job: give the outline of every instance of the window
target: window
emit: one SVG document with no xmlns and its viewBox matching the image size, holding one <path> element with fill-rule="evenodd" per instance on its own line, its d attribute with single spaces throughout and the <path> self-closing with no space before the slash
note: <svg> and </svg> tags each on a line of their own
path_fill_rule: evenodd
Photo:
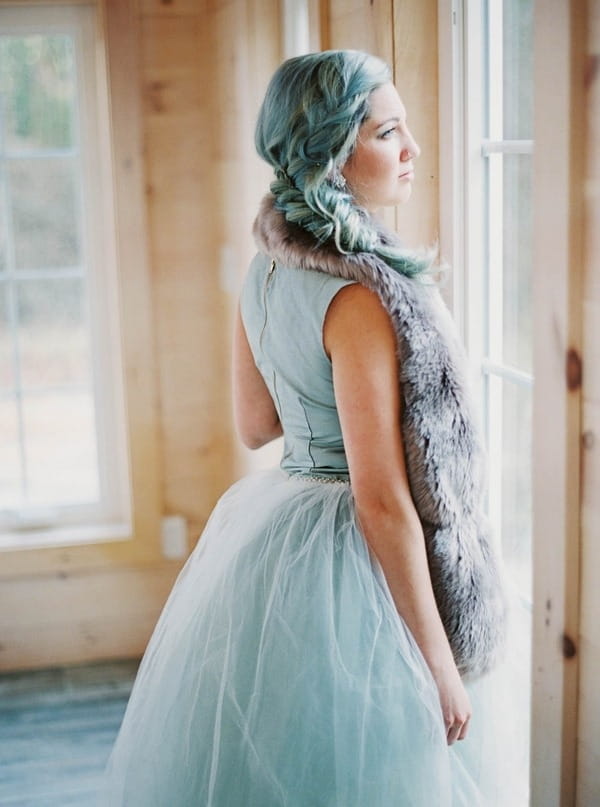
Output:
<svg viewBox="0 0 600 807">
<path fill-rule="evenodd" d="M 129 516 L 118 332 L 115 311 L 114 238 L 106 177 L 110 175 L 101 123 L 108 130 L 106 95 L 103 91 L 102 63 L 97 58 L 96 9 L 90 5 L 0 7 L 0 446 L 0 528 L 2 543 L 14 546 L 62 527 L 61 542 L 67 525 L 106 526 L 126 528 Z M 101 537 L 101 531 L 87 531 L 89 538 Z M 79 528 L 76 541 L 85 536 Z"/>
<path fill-rule="evenodd" d="M 531 601 L 531 418 L 532 396 L 532 192 L 533 108 L 533 0 L 488 0 L 484 7 L 485 26 L 483 40 L 485 59 L 483 166 L 484 252 L 484 325 L 482 335 L 482 369 L 484 377 L 484 407 L 491 468 L 490 491 L 490 514 L 503 543 L 503 553 L 525 597 Z"/>
<path fill-rule="evenodd" d="M 532 258 L 533 50 L 533 0 L 440 0 L 440 32 L 441 251 L 453 265 L 452 306 L 460 326 L 477 381 L 482 420 L 489 456 L 489 515 L 502 555 L 518 590 L 526 614 L 532 611 L 532 551 L 531 420 L 533 387 L 532 342 Z M 512 628 L 520 647 L 512 649 L 519 667 L 515 681 L 515 697 L 521 697 L 522 735 L 528 737 L 531 634 L 530 626 L 522 624 L 523 634 Z"/>
<path fill-rule="evenodd" d="M 442 249 L 454 266 L 453 306 L 478 378 L 482 417 L 489 453 L 490 480 L 489 511 L 496 535 L 501 536 L 503 555 L 518 580 L 523 597 L 531 601 L 531 496 L 532 302 L 531 297 L 532 253 L 533 0 L 466 0 L 441 4 L 440 28 L 441 48 L 441 110 L 442 134 L 441 175 Z"/>
</svg>

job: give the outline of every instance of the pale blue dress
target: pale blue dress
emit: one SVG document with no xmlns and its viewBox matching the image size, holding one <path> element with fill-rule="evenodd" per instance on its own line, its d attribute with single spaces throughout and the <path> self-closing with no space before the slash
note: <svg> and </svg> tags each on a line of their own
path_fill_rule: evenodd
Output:
<svg viewBox="0 0 600 807">
<path fill-rule="evenodd" d="M 322 325 L 331 300 L 349 282 L 317 272 L 272 265 L 267 257 L 259 254 L 252 264 L 242 293 L 241 310 L 253 355 L 275 402 L 285 433 L 281 468 L 253 474 L 236 483 L 219 501 L 196 548 L 174 587 L 145 655 L 110 764 L 102 804 L 117 807 L 423 807 L 524 806 L 523 785 L 505 786 L 516 771 L 506 769 L 504 740 L 494 728 L 493 704 L 508 718 L 498 679 L 487 678 L 470 685 L 474 714 L 471 738 L 448 749 L 436 690 L 422 656 L 394 606 L 379 565 L 370 553 L 357 524 L 332 380 L 332 368 L 322 344 Z"/>
</svg>

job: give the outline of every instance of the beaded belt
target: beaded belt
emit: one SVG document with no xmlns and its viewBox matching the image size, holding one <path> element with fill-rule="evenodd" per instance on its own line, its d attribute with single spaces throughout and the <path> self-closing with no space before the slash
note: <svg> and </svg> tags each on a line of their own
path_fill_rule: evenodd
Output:
<svg viewBox="0 0 600 807">
<path fill-rule="evenodd" d="M 288 474 L 289 479 L 311 482 L 316 482 L 328 484 L 334 484 L 349 485 L 351 481 L 347 478 L 344 478 L 328 476 L 304 475 L 296 474 Z"/>
</svg>

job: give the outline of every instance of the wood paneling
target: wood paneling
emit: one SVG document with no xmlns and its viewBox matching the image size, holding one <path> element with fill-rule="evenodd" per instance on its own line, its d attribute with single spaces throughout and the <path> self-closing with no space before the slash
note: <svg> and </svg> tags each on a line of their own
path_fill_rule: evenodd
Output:
<svg viewBox="0 0 600 807">
<path fill-rule="evenodd" d="M 211 115 L 213 37 L 207 21 L 207 3 L 199 1 L 181 13 L 176 3 L 167 15 L 160 4 L 145 3 L 141 8 L 142 84 L 147 201 L 154 294 L 158 365 L 159 369 L 165 512 L 183 515 L 188 521 L 191 542 L 198 535 L 219 493 L 227 485 L 231 463 L 231 431 L 224 391 L 227 386 L 227 355 L 221 330 L 226 302 L 220 288 L 216 246 L 214 242 L 214 167 L 210 159 L 215 122 Z"/>
<path fill-rule="evenodd" d="M 584 354 L 582 435 L 581 590 L 579 708 L 577 755 L 577 806 L 582 807 L 600 803 L 600 689 L 598 682 L 600 675 L 600 589 L 598 578 L 600 567 L 600 268 L 600 1 L 592 0 L 588 7 L 588 43 L 585 76 L 585 96 L 587 148 L 585 179 L 585 248 L 583 290 L 583 344 Z"/>
<path fill-rule="evenodd" d="M 532 774 L 532 805 L 542 807 L 575 805 L 577 758 L 578 681 L 582 650 L 579 640 L 580 621 L 581 525 L 581 431 L 582 393 L 580 368 L 586 364 L 582 331 L 583 204 L 585 136 L 584 69 L 585 20 L 564 0 L 535 3 L 535 49 L 534 256 L 534 338 L 533 479 L 534 528 Z"/>
<path fill-rule="evenodd" d="M 323 48 L 346 48 L 362 50 L 378 56 L 391 65 L 394 57 L 393 4 L 392 0 L 374 0 L 370 3 L 363 0 L 324 0 L 323 5 L 325 9 L 324 16 L 326 22 L 323 34 Z M 414 9 L 419 0 L 412 0 L 407 5 Z"/>
<path fill-rule="evenodd" d="M 437 0 L 393 3 L 394 59 L 395 83 L 406 107 L 409 126 L 421 149 L 421 154 L 415 164 L 416 170 L 410 202 L 397 209 L 397 230 L 410 246 L 430 245 L 439 239 L 439 173 L 438 166 L 439 142 L 438 111 Z"/>
</svg>

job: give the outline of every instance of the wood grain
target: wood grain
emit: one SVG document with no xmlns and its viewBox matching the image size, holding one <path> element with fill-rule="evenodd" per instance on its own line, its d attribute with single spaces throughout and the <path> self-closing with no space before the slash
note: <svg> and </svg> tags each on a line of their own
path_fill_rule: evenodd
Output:
<svg viewBox="0 0 600 807">
<path fill-rule="evenodd" d="M 581 651 L 579 640 L 581 544 L 581 385 L 568 386 L 566 371 L 569 352 L 585 362 L 582 340 L 582 213 L 585 136 L 585 123 L 583 97 L 583 21 L 572 14 L 568 3 L 556 0 L 536 4 L 534 28 L 535 74 L 534 230 L 534 261 L 533 286 L 535 327 L 534 346 L 533 469 L 534 531 L 532 765 L 532 805 L 546 807 L 575 805 L 577 753 L 578 682 Z"/>
<path fill-rule="evenodd" d="M 577 751 L 577 806 L 582 807 L 600 803 L 600 694 L 598 683 L 600 672 L 600 586 L 597 579 L 600 566 L 600 266 L 600 76 L 597 68 L 587 70 L 585 86 L 586 140 L 584 239 L 585 249 L 583 267 L 583 357 L 582 458 L 581 532 L 581 599 L 579 701 Z M 600 2 L 593 0 L 587 6 L 587 67 L 600 65 Z"/>
</svg>

